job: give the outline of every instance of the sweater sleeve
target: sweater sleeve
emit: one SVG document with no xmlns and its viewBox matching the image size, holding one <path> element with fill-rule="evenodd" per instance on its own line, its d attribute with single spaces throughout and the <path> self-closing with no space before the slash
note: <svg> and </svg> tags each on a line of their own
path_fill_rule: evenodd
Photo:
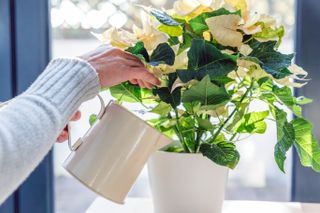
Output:
<svg viewBox="0 0 320 213">
<path fill-rule="evenodd" d="M 79 59 L 56 59 L 51 62 L 45 70 L 31 86 L 27 91 L 14 99 L 4 108 L 0 110 L 0 204 L 23 182 L 43 159 L 45 155 L 49 152 L 57 137 L 81 103 L 94 97 L 99 92 L 99 80 L 96 72 L 91 65 Z"/>
</svg>

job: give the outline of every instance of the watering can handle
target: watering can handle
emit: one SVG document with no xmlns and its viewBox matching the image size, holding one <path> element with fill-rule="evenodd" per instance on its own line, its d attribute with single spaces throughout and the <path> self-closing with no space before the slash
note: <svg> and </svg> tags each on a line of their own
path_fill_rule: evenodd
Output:
<svg viewBox="0 0 320 213">
<path fill-rule="evenodd" d="M 72 145 L 71 138 L 71 131 L 70 131 L 71 129 L 69 124 L 67 125 L 68 131 L 68 146 L 70 150 L 71 151 L 75 151 L 82 143 L 82 138 L 79 138 L 74 145 L 73 143 Z M 98 115 L 97 116 L 97 120 L 101 119 L 105 111 L 106 106 L 104 101 L 102 97 L 98 94 L 97 96 L 98 96 L 100 103 L 100 111 Z M 107 106 L 114 101 L 111 100 L 108 104 Z M 93 127 L 90 127 L 88 131 L 91 131 L 89 130 Z"/>
</svg>

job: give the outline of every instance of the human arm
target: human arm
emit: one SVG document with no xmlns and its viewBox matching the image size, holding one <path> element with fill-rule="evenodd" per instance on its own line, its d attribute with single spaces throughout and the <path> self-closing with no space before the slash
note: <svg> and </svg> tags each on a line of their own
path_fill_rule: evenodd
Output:
<svg viewBox="0 0 320 213">
<path fill-rule="evenodd" d="M 27 91 L 14 99 L 4 108 L 0 112 L 0 202 L 1 204 L 25 179 L 36 167 L 42 160 L 51 148 L 59 134 L 81 103 L 94 97 L 98 92 L 100 88 L 114 85 L 126 81 L 131 81 L 135 79 L 151 84 L 157 84 L 157 80 L 149 73 L 144 68 L 139 61 L 133 58 L 124 60 L 131 55 L 123 55 L 122 51 L 110 49 L 106 47 L 101 48 L 89 57 L 80 57 L 83 59 L 57 59 L 52 61 L 45 70 L 31 86 Z"/>
</svg>

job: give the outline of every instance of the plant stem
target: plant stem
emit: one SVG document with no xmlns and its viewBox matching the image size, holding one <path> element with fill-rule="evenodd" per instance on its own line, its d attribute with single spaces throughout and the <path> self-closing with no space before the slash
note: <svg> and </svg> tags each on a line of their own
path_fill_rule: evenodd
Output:
<svg viewBox="0 0 320 213">
<path fill-rule="evenodd" d="M 266 118 L 266 120 L 271 120 L 269 121 L 278 122 L 274 119 L 270 118 Z"/>
<path fill-rule="evenodd" d="M 177 125 L 173 125 L 175 126 L 173 128 L 176 134 L 179 139 L 180 143 L 183 145 L 182 139 L 182 135 L 180 133 L 179 128 L 178 130 Z M 170 119 L 172 119 L 172 117 L 169 112 L 168 117 Z"/>
<path fill-rule="evenodd" d="M 229 140 L 229 141 L 233 141 L 233 140 L 237 135 L 237 133 L 234 133 Z"/>
<path fill-rule="evenodd" d="M 242 138 L 238 137 L 237 140 L 231 142 L 233 143 L 245 140 L 251 137 L 253 135 L 251 134 L 247 136 Z"/>
<path fill-rule="evenodd" d="M 252 40 L 254 37 L 253 36 L 251 37 L 247 40 L 243 42 L 245 44 Z"/>
<path fill-rule="evenodd" d="M 182 143 L 184 150 L 188 153 L 192 152 L 189 149 L 189 148 L 185 142 L 185 140 L 184 139 L 181 131 L 179 118 L 177 109 L 174 109 L 176 118 L 177 125 L 176 123 L 176 132 L 179 138 L 180 138 L 180 142 Z"/>
<path fill-rule="evenodd" d="M 221 125 L 217 131 L 214 135 L 213 137 L 213 141 L 217 140 L 215 139 L 217 138 L 224 127 L 234 115 L 237 111 L 237 107 L 235 107 L 235 108 L 225 121 Z M 247 96 L 251 90 L 253 86 L 254 82 L 253 79 L 249 88 L 248 88 L 243 96 L 240 101 L 240 105 L 243 101 Z"/>
<path fill-rule="evenodd" d="M 200 148 L 201 142 L 201 138 L 204 132 L 201 130 L 197 132 L 196 144 L 195 149 L 195 153 L 198 153 Z"/>
</svg>

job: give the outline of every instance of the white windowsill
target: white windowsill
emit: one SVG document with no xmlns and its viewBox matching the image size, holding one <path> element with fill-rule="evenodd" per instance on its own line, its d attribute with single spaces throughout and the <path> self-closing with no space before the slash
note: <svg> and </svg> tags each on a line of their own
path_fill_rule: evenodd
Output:
<svg viewBox="0 0 320 213">
<path fill-rule="evenodd" d="M 320 213 L 320 204 L 293 203 L 275 202 L 249 201 L 225 201 L 223 211 L 223 213 L 258 213 L 256 212 L 263 213 Z M 87 210 L 86 213 L 142 213 L 153 213 L 153 208 L 151 199 L 139 198 L 128 198 L 125 205 L 121 205 L 115 204 L 102 198 L 97 198 Z"/>
</svg>

